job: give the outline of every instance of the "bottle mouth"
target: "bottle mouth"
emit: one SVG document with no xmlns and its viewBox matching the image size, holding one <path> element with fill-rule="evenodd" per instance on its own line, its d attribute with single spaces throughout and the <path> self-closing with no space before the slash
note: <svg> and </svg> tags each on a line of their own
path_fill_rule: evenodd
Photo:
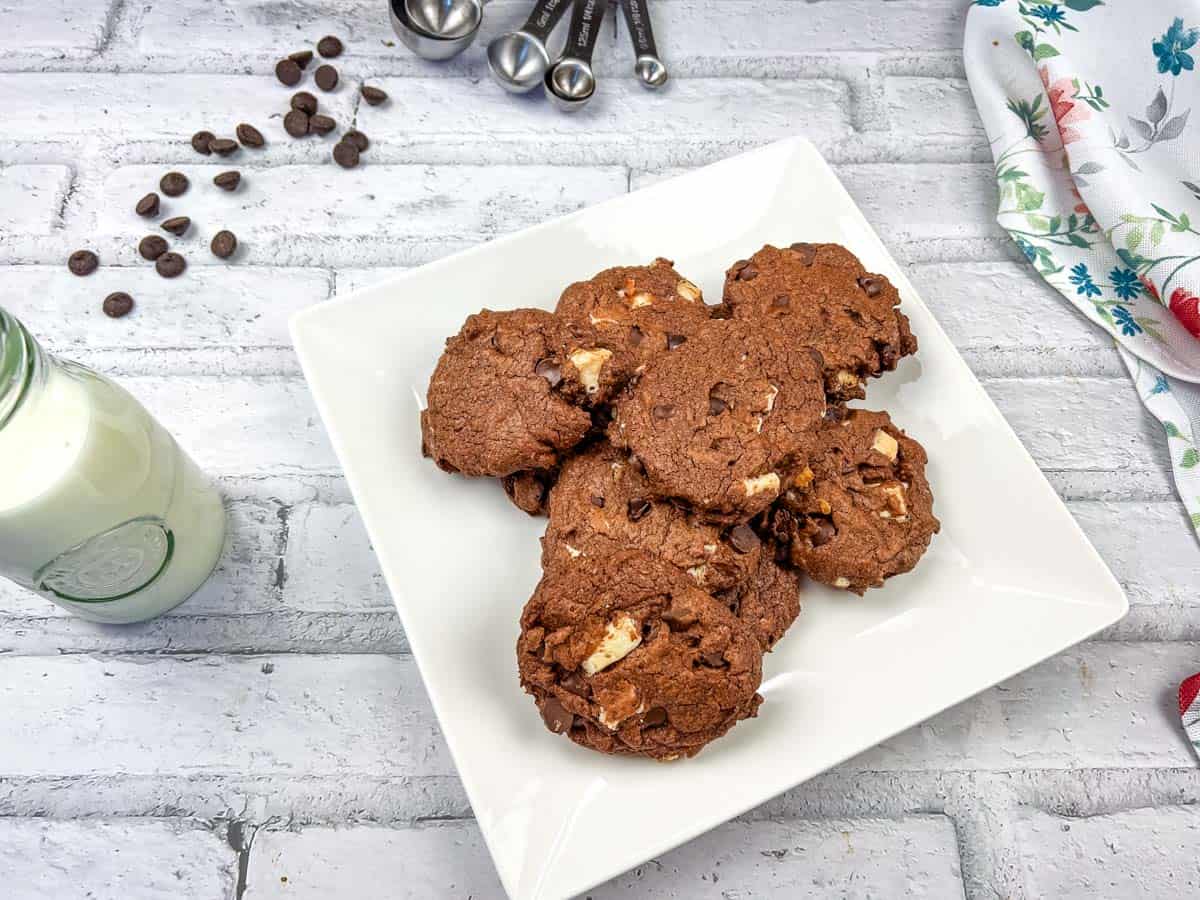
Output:
<svg viewBox="0 0 1200 900">
<path fill-rule="evenodd" d="M 27 394 L 32 381 L 39 356 L 37 345 L 18 320 L 0 308 L 0 429 L 3 429 L 21 405 Z"/>
</svg>

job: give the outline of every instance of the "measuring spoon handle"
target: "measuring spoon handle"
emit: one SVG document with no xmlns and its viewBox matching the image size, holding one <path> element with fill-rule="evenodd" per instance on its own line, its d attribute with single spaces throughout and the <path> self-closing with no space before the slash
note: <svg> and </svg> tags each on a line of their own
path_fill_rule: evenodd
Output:
<svg viewBox="0 0 1200 900">
<path fill-rule="evenodd" d="M 567 10 L 571 5 L 572 0 L 537 0 L 532 12 L 521 30 L 544 43 Z"/>
<path fill-rule="evenodd" d="M 622 0 L 622 7 L 630 35 L 637 55 L 658 57 L 651 21 L 648 10 L 648 0 Z"/>
<path fill-rule="evenodd" d="M 584 61 L 590 65 L 599 34 L 605 10 L 608 5 L 608 0 L 575 0 L 566 44 L 563 52 L 565 57 L 569 56 Z"/>
</svg>

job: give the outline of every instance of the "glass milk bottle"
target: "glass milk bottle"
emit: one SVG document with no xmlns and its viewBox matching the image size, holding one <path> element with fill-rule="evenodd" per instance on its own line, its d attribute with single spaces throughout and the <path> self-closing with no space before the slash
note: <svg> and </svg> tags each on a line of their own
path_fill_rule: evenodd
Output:
<svg viewBox="0 0 1200 900">
<path fill-rule="evenodd" d="M 225 518 L 220 495 L 174 440 L 128 392 L 93 371 L 47 354 L 17 320 L 0 308 L 0 574 L 86 619 L 106 623 L 129 623 L 152 618 L 181 603 L 204 582 L 216 564 L 223 545 Z"/>
</svg>

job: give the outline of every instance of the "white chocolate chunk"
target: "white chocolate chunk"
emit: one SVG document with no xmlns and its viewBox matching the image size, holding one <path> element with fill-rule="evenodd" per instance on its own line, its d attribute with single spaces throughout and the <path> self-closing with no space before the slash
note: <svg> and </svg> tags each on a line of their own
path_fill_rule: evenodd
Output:
<svg viewBox="0 0 1200 900">
<path fill-rule="evenodd" d="M 631 309 L 637 309 L 643 307 L 652 305 L 654 301 L 654 296 L 646 292 L 639 292 L 632 297 L 629 302 Z"/>
<path fill-rule="evenodd" d="M 687 573 L 695 580 L 698 585 L 703 586 L 705 585 L 707 566 L 703 564 L 687 569 Z"/>
<path fill-rule="evenodd" d="M 717 549 L 717 544 L 713 543 L 703 545 L 703 549 L 706 555 L 711 555 L 715 553 Z"/>
<path fill-rule="evenodd" d="M 887 499 L 889 510 L 896 515 L 907 515 L 907 507 L 904 487 L 898 482 L 889 482 L 884 484 L 881 488 Z"/>
<path fill-rule="evenodd" d="M 743 485 L 746 496 L 750 497 L 765 492 L 778 493 L 780 486 L 780 479 L 777 473 L 771 472 L 759 476 L 743 479 Z"/>
<path fill-rule="evenodd" d="M 600 373 L 604 365 L 612 356 L 612 351 L 602 348 L 587 350 L 576 350 L 569 355 L 570 360 L 579 372 L 580 380 L 589 394 L 596 393 L 599 389 L 599 383 Z"/>
<path fill-rule="evenodd" d="M 574 559 L 582 555 L 582 551 L 568 544 L 563 543 L 564 548 L 570 558 Z"/>
<path fill-rule="evenodd" d="M 678 295 L 689 302 L 697 302 L 701 297 L 701 291 L 695 284 L 683 278 L 677 285 L 676 290 Z"/>
<path fill-rule="evenodd" d="M 626 656 L 641 643 L 641 634 L 637 622 L 627 615 L 622 614 L 618 619 L 606 625 L 606 632 L 600 643 L 583 662 L 581 668 L 589 676 L 601 671 Z"/>
<path fill-rule="evenodd" d="M 844 589 L 850 587 L 850 580 L 845 577 L 839 577 L 835 579 L 834 584 L 835 587 Z"/>
<path fill-rule="evenodd" d="M 860 386 L 860 379 L 853 373 L 847 370 L 840 370 L 834 375 L 838 386 L 845 388 L 853 388 Z"/>
<path fill-rule="evenodd" d="M 617 320 L 615 319 L 603 316 L 599 316 L 594 313 L 589 313 L 589 322 L 594 326 L 605 324 L 618 324 Z"/>
<path fill-rule="evenodd" d="M 877 429 L 873 436 L 872 449 L 878 452 L 893 462 L 896 460 L 898 452 L 898 442 L 889 434 L 881 429 Z"/>
<path fill-rule="evenodd" d="M 767 394 L 765 407 L 766 413 L 770 413 L 773 409 L 777 397 L 779 393 L 779 388 L 772 384 Z"/>
</svg>

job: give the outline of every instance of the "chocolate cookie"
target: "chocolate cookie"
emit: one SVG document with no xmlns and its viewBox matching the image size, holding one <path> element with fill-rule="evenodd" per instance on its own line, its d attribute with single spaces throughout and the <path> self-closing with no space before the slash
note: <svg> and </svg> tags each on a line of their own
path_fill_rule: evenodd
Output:
<svg viewBox="0 0 1200 900">
<path fill-rule="evenodd" d="M 512 503 L 523 511 L 532 516 L 546 515 L 550 485 L 554 483 L 555 473 L 539 470 L 524 470 L 502 478 L 502 487 Z"/>
<path fill-rule="evenodd" d="M 925 475 L 926 453 L 919 443 L 894 426 L 886 413 L 851 409 L 842 417 L 833 417 L 816 430 L 807 466 L 789 474 L 779 510 L 774 513 L 773 528 L 780 540 L 787 542 L 789 560 L 817 581 L 861 594 L 868 588 L 881 586 L 886 578 L 912 570 L 941 526 L 932 511 L 933 497 Z"/>
<path fill-rule="evenodd" d="M 615 348 L 620 348 L 631 362 L 630 375 L 655 355 L 680 346 L 699 327 L 711 317 L 711 308 L 705 305 L 699 288 L 676 271 L 669 260 L 658 258 L 650 266 L 618 267 L 605 270 L 588 280 L 571 284 L 561 295 L 555 312 L 571 321 L 593 328 Z"/>
<path fill-rule="evenodd" d="M 674 567 L 648 552 L 624 551 L 610 556 L 582 558 L 577 565 L 556 568 L 545 575 L 522 613 L 517 652 L 521 684 L 535 699 L 547 727 L 581 745 L 606 753 L 636 754 L 664 760 L 693 755 L 740 720 L 755 715 L 762 698 L 756 692 L 761 679 L 761 645 L 751 630 Z"/>
<path fill-rule="evenodd" d="M 543 310 L 524 309 L 504 312 L 483 311 L 468 318 L 459 334 L 449 339 L 429 384 L 427 409 L 422 413 L 423 450 L 443 469 L 468 475 L 503 477 L 526 469 L 550 469 L 556 465 L 560 453 L 578 444 L 591 428 L 592 418 L 580 405 L 599 383 L 612 352 L 594 347 L 593 338 Z"/>
<path fill-rule="evenodd" d="M 654 500 L 639 465 L 623 452 L 603 442 L 565 461 L 548 502 L 549 523 L 543 539 L 542 565 L 546 569 L 585 557 L 605 556 L 626 548 L 651 551 L 687 573 L 697 585 L 711 592 L 735 588 L 757 573 L 761 547 L 757 535 L 745 525 L 729 530 L 699 521 L 695 516 L 669 502 Z"/>
<path fill-rule="evenodd" d="M 714 594 L 715 599 L 726 604 L 739 619 L 753 629 L 765 652 L 771 650 L 795 620 L 800 611 L 801 577 L 795 570 L 781 566 L 776 560 L 776 545 L 772 542 L 764 546 L 758 557 L 757 571 L 740 585 Z"/>
<path fill-rule="evenodd" d="M 900 358 L 916 352 L 918 342 L 910 330 L 907 317 L 897 309 L 900 300 L 897 290 L 884 276 L 868 273 L 854 255 L 838 244 L 795 244 L 784 250 L 767 244 L 748 260 L 741 260 L 727 271 L 723 301 L 734 319 L 777 322 L 794 341 L 814 348 L 822 354 L 825 388 L 830 397 L 841 400 L 865 397 L 863 380 L 895 368 Z"/>
<path fill-rule="evenodd" d="M 817 356 L 762 324 L 712 319 L 675 351 L 652 358 L 640 379 L 618 400 L 608 432 L 612 442 L 633 452 L 644 467 L 649 485 L 658 497 L 678 498 L 709 521 L 743 522 L 770 506 L 781 491 L 781 470 L 803 446 L 806 431 L 821 417 L 826 406 Z"/>
</svg>

